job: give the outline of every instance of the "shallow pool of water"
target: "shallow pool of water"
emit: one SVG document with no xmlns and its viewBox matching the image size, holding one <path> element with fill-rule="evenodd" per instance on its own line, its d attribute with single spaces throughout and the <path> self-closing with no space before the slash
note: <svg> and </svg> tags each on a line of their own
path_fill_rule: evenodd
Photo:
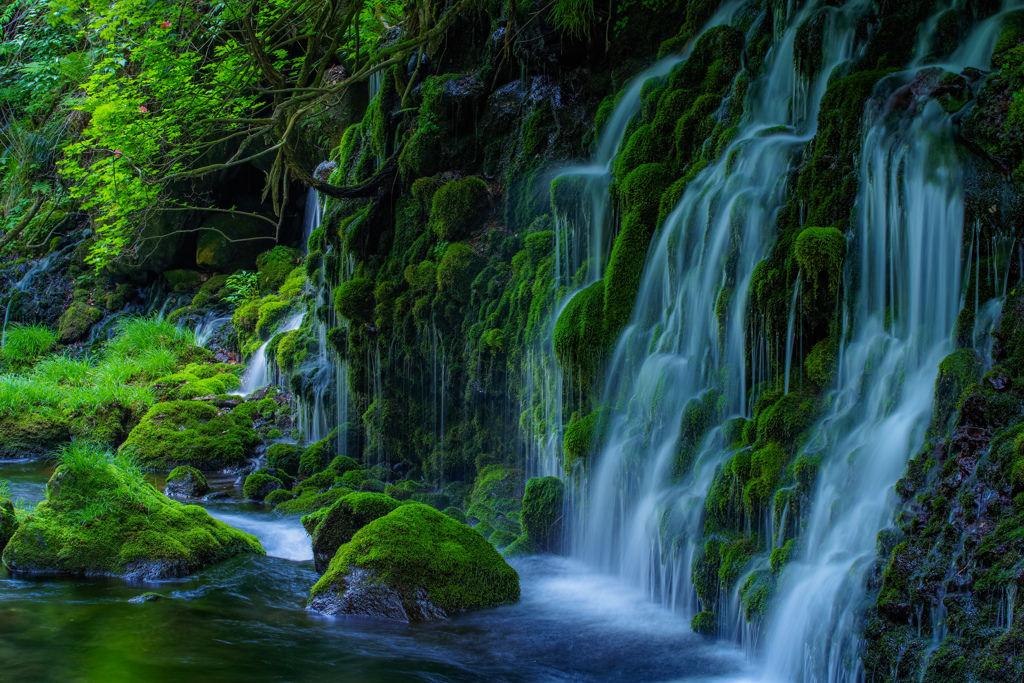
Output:
<svg viewBox="0 0 1024 683">
<path fill-rule="evenodd" d="M 544 556 L 514 562 L 522 578 L 522 601 L 517 605 L 469 613 L 443 622 L 413 626 L 355 618 L 324 618 L 303 609 L 310 586 L 317 580 L 308 540 L 297 517 L 282 517 L 244 501 L 235 492 L 233 478 L 223 477 L 214 484 L 231 495 L 227 501 L 203 504 L 214 516 L 260 537 L 269 556 L 235 558 L 178 581 L 133 586 L 119 580 L 45 580 L 14 576 L 0 568 L 0 679 L 30 681 L 212 681 L 235 680 L 302 681 L 325 680 L 376 681 L 703 681 L 746 678 L 747 664 L 735 648 L 708 642 L 690 632 L 686 620 L 648 601 L 642 594 L 568 559 Z M 45 462 L 0 462 L 0 479 L 8 479 L 11 493 L 34 503 L 42 498 L 48 471 Z M 128 602 L 149 591 L 162 598 L 140 603 Z"/>
</svg>

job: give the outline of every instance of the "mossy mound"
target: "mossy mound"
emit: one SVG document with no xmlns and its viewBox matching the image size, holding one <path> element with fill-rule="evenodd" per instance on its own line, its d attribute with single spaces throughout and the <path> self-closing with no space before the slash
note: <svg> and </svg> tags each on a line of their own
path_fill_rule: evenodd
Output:
<svg viewBox="0 0 1024 683">
<path fill-rule="evenodd" d="M 273 468 L 279 468 L 291 473 L 299 472 L 300 468 L 300 462 L 304 449 L 294 444 L 282 443 L 275 443 L 268 448 L 266 458 L 267 466 Z"/>
<path fill-rule="evenodd" d="M 12 502 L 7 498 L 0 498 L 0 552 L 1 554 L 11 538 L 17 530 L 19 525 L 14 506 Z"/>
<path fill-rule="evenodd" d="M 310 489 L 306 489 L 291 499 L 281 503 L 275 507 L 275 512 L 288 515 L 297 514 L 307 515 L 330 507 L 338 500 L 352 493 L 352 488 L 340 487 L 321 492 Z"/>
<path fill-rule="evenodd" d="M 168 496 L 183 497 L 196 497 L 204 495 L 209 489 L 205 476 L 198 470 L 189 466 L 179 466 L 172 471 L 167 478 L 165 492 Z"/>
<path fill-rule="evenodd" d="M 340 499 L 327 510 L 311 535 L 315 566 L 318 572 L 325 573 L 339 547 L 351 541 L 356 532 L 367 524 L 390 513 L 402 504 L 392 498 L 380 493 L 364 492 L 350 494 Z"/>
<path fill-rule="evenodd" d="M 213 518 L 202 507 L 185 505 L 166 498 L 136 472 L 107 460 L 101 456 L 84 465 L 61 464 L 47 485 L 47 496 L 22 523 L 4 550 L 3 563 L 12 570 L 32 573 L 122 577 L 128 580 L 155 580 L 183 576 L 209 565 L 242 553 L 265 554 L 258 540 Z"/>
<path fill-rule="evenodd" d="M 104 316 L 100 310 L 81 301 L 75 301 L 61 316 L 58 323 L 58 339 L 61 344 L 68 344 L 78 341 L 84 337 L 91 327 Z"/>
<path fill-rule="evenodd" d="M 259 255 L 256 260 L 259 287 L 261 291 L 275 291 L 284 284 L 292 270 L 296 267 L 301 260 L 301 255 L 297 250 L 279 245 Z"/>
<path fill-rule="evenodd" d="M 488 191 L 486 183 L 478 178 L 470 177 L 446 184 L 435 192 L 432 199 L 431 217 L 430 226 L 435 235 L 442 241 L 452 242 L 465 238 L 477 228 L 486 216 L 488 205 Z"/>
<path fill-rule="evenodd" d="M 578 469 L 584 468 L 592 455 L 599 453 L 603 447 L 606 440 L 610 423 L 610 408 L 602 407 L 584 417 L 571 422 L 567 428 L 563 439 L 564 469 L 567 475 L 571 475 Z"/>
<path fill-rule="evenodd" d="M 561 540 L 564 492 L 564 483 L 556 477 L 549 476 L 541 478 L 531 478 L 527 482 L 523 499 L 522 524 L 525 536 L 529 538 L 535 548 L 540 552 L 550 552 L 558 550 Z"/>
<path fill-rule="evenodd" d="M 409 622 L 439 619 L 467 610 L 516 603 L 520 594 L 518 574 L 483 537 L 470 528 L 427 506 L 407 503 L 358 530 L 350 542 L 340 547 L 326 573 L 311 590 L 310 609 L 329 614 L 360 614 Z"/>
<path fill-rule="evenodd" d="M 247 462 L 255 447 L 261 443 L 250 418 L 235 411 L 221 410 L 210 404 L 194 401 L 170 401 L 155 404 L 132 431 L 120 450 L 136 459 L 142 467 L 157 469 L 169 469 L 182 465 L 188 465 L 207 471 L 243 465 Z"/>
<path fill-rule="evenodd" d="M 278 478 L 265 473 L 255 473 L 248 476 L 245 481 L 243 487 L 243 492 L 246 497 L 251 500 L 262 501 L 272 492 L 284 488 L 283 482 Z"/>
</svg>

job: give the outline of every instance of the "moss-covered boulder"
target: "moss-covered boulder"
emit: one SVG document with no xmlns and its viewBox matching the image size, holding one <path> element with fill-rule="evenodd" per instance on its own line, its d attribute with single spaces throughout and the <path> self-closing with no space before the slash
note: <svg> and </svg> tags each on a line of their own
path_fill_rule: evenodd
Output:
<svg viewBox="0 0 1024 683">
<path fill-rule="evenodd" d="M 7 498 L 0 498 L 0 554 L 18 528 L 18 522 L 13 503 Z"/>
<path fill-rule="evenodd" d="M 242 553 L 265 554 L 258 540 L 213 518 L 202 507 L 185 505 L 164 497 L 136 471 L 108 459 L 102 453 L 62 464 L 47 484 L 47 497 L 20 525 L 3 552 L 3 562 L 9 569 L 27 573 L 119 576 L 129 580 L 155 580 L 183 576 L 209 565 Z"/>
<path fill-rule="evenodd" d="M 333 300 L 337 313 L 344 318 L 360 324 L 367 323 L 372 316 L 374 307 L 374 282 L 367 278 L 356 278 L 342 283 L 333 291 Z"/>
<path fill-rule="evenodd" d="M 192 498 L 204 495 L 210 489 L 205 476 L 198 470 L 189 466 L 179 466 L 172 471 L 167 478 L 165 491 L 166 495 L 174 497 L 185 497 Z"/>
<path fill-rule="evenodd" d="M 261 291 L 269 292 L 277 290 L 287 279 L 289 275 L 301 260 L 301 255 L 297 250 L 279 245 L 259 255 L 256 260 L 259 287 Z"/>
<path fill-rule="evenodd" d="M 487 215 L 488 205 L 488 191 L 486 183 L 478 178 L 471 177 L 448 183 L 433 193 L 430 226 L 435 235 L 443 242 L 452 242 L 465 238 L 476 229 Z"/>
<path fill-rule="evenodd" d="M 300 466 L 300 460 L 304 450 L 303 448 L 294 444 L 284 443 L 277 443 L 270 446 L 267 452 L 267 467 L 282 469 L 290 473 L 295 473 L 299 472 Z"/>
<path fill-rule="evenodd" d="M 136 459 L 143 468 L 170 469 L 182 465 L 188 465 L 207 471 L 246 464 L 261 440 L 254 429 L 251 418 L 237 410 L 223 410 L 205 402 L 191 401 L 170 401 L 155 404 L 132 431 L 120 450 Z"/>
<path fill-rule="evenodd" d="M 520 597 L 519 575 L 484 538 L 472 529 L 427 506 L 407 503 L 360 529 L 347 544 L 340 547 L 324 575 L 311 590 L 310 609 L 327 614 L 357 614 L 409 622 L 442 619 L 466 610 L 516 603 Z"/>
<path fill-rule="evenodd" d="M 345 496 L 332 505 L 324 514 L 311 535 L 315 566 L 318 572 L 324 573 L 340 546 L 351 541 L 355 533 L 367 524 L 390 513 L 402 504 L 383 493 L 361 492 Z"/>
<path fill-rule="evenodd" d="M 272 492 L 284 488 L 283 482 L 278 478 L 266 473 L 259 472 L 249 475 L 246 479 L 243 485 L 243 492 L 245 496 L 251 500 L 262 501 Z"/>
<path fill-rule="evenodd" d="M 14 414 L 0 415 L 0 458 L 20 458 L 30 455 L 44 455 L 70 438 L 68 419 L 55 410 L 38 409 L 33 411 L 21 412 Z"/>
<path fill-rule="evenodd" d="M 522 524 L 525 536 L 529 538 L 537 552 L 553 552 L 558 550 L 561 541 L 564 493 L 564 483 L 556 477 L 549 476 L 541 478 L 531 478 L 527 482 L 523 499 Z"/>
<path fill-rule="evenodd" d="M 61 316 L 58 323 L 58 338 L 61 344 L 69 344 L 80 340 L 86 335 L 93 325 L 104 316 L 100 310 L 82 301 L 75 301 Z"/>
</svg>

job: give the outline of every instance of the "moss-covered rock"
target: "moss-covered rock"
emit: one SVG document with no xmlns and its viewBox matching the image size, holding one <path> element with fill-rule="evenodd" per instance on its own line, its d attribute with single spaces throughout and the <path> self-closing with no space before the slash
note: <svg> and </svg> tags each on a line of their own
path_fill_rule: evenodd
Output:
<svg viewBox="0 0 1024 683">
<path fill-rule="evenodd" d="M 60 465 L 47 485 L 47 496 L 22 523 L 3 552 L 3 563 L 12 570 L 31 573 L 118 576 L 131 580 L 153 580 L 184 576 L 201 568 L 241 553 L 264 554 L 258 539 L 212 518 L 202 507 L 185 505 L 166 498 L 134 471 L 107 460 L 102 454 L 87 461 Z"/>
<path fill-rule="evenodd" d="M 68 344 L 78 341 L 84 337 L 95 323 L 96 323 L 104 316 L 98 308 L 93 307 L 82 301 L 74 301 L 61 316 L 58 323 L 58 340 L 63 344 Z"/>
<path fill-rule="evenodd" d="M 208 471 L 245 465 L 261 441 L 253 426 L 252 420 L 238 409 L 222 410 L 207 403 L 196 401 L 169 401 L 153 405 L 131 433 L 120 451 L 136 459 L 142 467 L 156 469 L 171 469 L 183 464 Z"/>
<path fill-rule="evenodd" d="M 166 480 L 165 492 L 167 496 L 193 498 L 201 496 L 210 490 L 205 476 L 198 470 L 189 466 L 180 466 L 171 471 Z"/>
<path fill-rule="evenodd" d="M 278 290 L 285 282 L 290 274 L 297 266 L 301 260 L 301 255 L 297 250 L 279 245 L 259 255 L 256 260 L 259 287 L 261 291 L 270 292 Z"/>
<path fill-rule="evenodd" d="M 356 532 L 370 522 L 388 514 L 402 504 L 392 498 L 381 493 L 363 492 L 349 494 L 337 501 L 324 513 L 311 534 L 315 565 L 318 572 L 324 573 L 339 548 L 350 541 Z"/>
<path fill-rule="evenodd" d="M 163 274 L 171 290 L 175 292 L 184 292 L 198 288 L 202 282 L 202 277 L 200 273 L 193 270 L 180 269 L 165 271 Z"/>
<path fill-rule="evenodd" d="M 246 478 L 243 487 L 243 493 L 249 500 L 262 501 L 273 491 L 284 488 L 284 483 L 278 478 L 266 473 L 257 472 L 250 475 Z"/>
<path fill-rule="evenodd" d="M 471 177 L 448 183 L 433 193 L 430 226 L 433 232 L 441 241 L 454 242 L 469 236 L 480 224 L 486 216 L 488 208 L 488 191 L 486 183 L 478 178 Z"/>
<path fill-rule="evenodd" d="M 311 590 L 310 609 L 329 614 L 361 614 L 409 622 L 443 619 L 462 611 L 514 603 L 519 600 L 519 576 L 486 540 L 472 529 L 429 507 L 416 504 L 406 504 L 361 528 L 347 544 L 340 547 L 326 573 Z"/>
<path fill-rule="evenodd" d="M 352 493 L 352 488 L 338 487 L 323 491 L 319 491 L 312 489 L 305 489 L 298 492 L 292 491 L 293 497 L 275 506 L 275 512 L 288 515 L 299 514 L 306 515 L 331 506 L 340 499 Z"/>
<path fill-rule="evenodd" d="M 610 408 L 602 407 L 582 418 L 572 421 L 566 429 L 563 439 L 564 469 L 567 475 L 571 475 L 579 469 L 584 468 L 592 455 L 600 452 L 606 440 L 610 423 Z"/>
<path fill-rule="evenodd" d="M 549 476 L 541 478 L 532 478 L 527 481 L 523 498 L 522 517 L 522 525 L 525 536 L 529 538 L 536 549 L 540 552 L 553 552 L 558 550 L 561 542 L 564 493 L 564 483 L 556 477 Z"/>
<path fill-rule="evenodd" d="M 266 458 L 267 466 L 273 468 L 279 468 L 291 473 L 299 473 L 301 457 L 304 452 L 303 448 L 295 444 L 285 443 L 275 443 L 268 448 Z"/>
<path fill-rule="evenodd" d="M 282 488 L 283 489 L 276 489 L 267 494 L 263 501 L 268 505 L 277 506 L 295 498 L 295 494 L 286 489 Z"/>
<path fill-rule="evenodd" d="M 0 497 L 0 555 L 17 529 L 19 524 L 13 503 L 8 498 Z"/>
<path fill-rule="evenodd" d="M 356 278 L 342 283 L 333 291 L 333 299 L 335 308 L 339 315 L 353 322 L 362 324 L 370 321 L 373 314 L 374 305 L 374 284 L 372 280 L 365 278 Z"/>
</svg>

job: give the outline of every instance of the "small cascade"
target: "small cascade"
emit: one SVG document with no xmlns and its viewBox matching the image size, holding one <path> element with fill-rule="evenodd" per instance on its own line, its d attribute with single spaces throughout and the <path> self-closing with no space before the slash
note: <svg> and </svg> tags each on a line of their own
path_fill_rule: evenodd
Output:
<svg viewBox="0 0 1024 683">
<path fill-rule="evenodd" d="M 11 287 L 7 302 L 4 311 L 3 325 L 0 329 L 0 348 L 6 343 L 6 332 L 10 317 L 11 307 L 19 295 L 29 292 L 36 278 L 46 273 L 61 256 L 76 245 L 68 245 L 63 248 L 49 254 L 38 260 L 29 267 L 19 281 Z"/>
<path fill-rule="evenodd" d="M 271 365 L 268 360 L 267 353 L 268 340 L 262 343 L 247 363 L 247 368 L 242 378 L 241 387 L 233 393 L 240 395 L 247 396 L 273 383 L 272 370 Z M 293 314 L 284 320 L 280 326 L 275 330 L 274 334 L 291 331 L 299 329 L 305 316 L 305 311 L 300 311 Z"/>
</svg>

